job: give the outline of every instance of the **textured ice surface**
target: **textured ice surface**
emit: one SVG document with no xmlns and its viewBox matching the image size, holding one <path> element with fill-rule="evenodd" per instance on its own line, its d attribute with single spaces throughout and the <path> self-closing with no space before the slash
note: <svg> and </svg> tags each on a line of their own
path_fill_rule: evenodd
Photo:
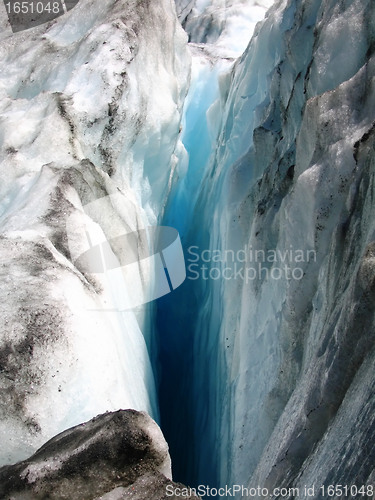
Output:
<svg viewBox="0 0 375 500">
<path fill-rule="evenodd" d="M 103 189 L 111 183 L 110 179 L 91 164 L 83 162 L 75 167 L 63 169 L 45 165 L 29 196 L 24 197 L 23 206 L 5 218 L 1 237 L 2 311 L 1 320 L 2 326 L 1 349 L 2 386 L 1 425 L 3 461 L 14 461 L 57 432 L 88 418 L 97 412 L 128 406 L 147 410 L 157 416 L 157 406 L 153 392 L 153 378 L 140 323 L 134 313 L 102 313 L 101 308 L 103 301 L 111 301 L 108 290 L 103 289 L 99 281 L 93 281 L 85 270 L 74 267 L 71 262 L 64 225 L 65 216 L 75 213 L 83 215 L 82 209 L 73 203 L 86 191 L 86 200 L 95 199 L 95 186 L 101 183 Z M 137 214 L 128 197 L 124 196 L 123 207 L 128 206 L 128 221 Z M 107 214 L 114 219 L 118 215 L 114 209 Z"/>
<path fill-rule="evenodd" d="M 97 238 L 108 238 L 113 231 L 127 233 L 154 224 L 163 207 L 176 161 L 175 154 L 181 147 L 178 143 L 182 105 L 189 78 L 190 59 L 186 49 L 186 36 L 178 23 L 172 1 L 151 2 L 81 0 L 75 9 L 46 25 L 13 35 L 3 31 L 0 52 L 0 259 L 1 287 L 0 382 L 1 386 L 0 463 L 7 463 L 24 458 L 55 434 L 105 411 L 129 407 L 147 411 L 157 419 L 158 411 L 153 377 L 144 335 L 148 321 L 142 309 L 124 313 L 102 312 L 103 307 L 116 309 L 118 299 L 126 310 L 126 297 L 137 292 L 135 288 L 122 290 L 122 297 L 113 294 L 101 277 L 94 278 L 89 269 L 73 265 L 67 223 L 76 220 L 76 228 L 87 227 L 87 234 L 77 232 L 73 245 L 78 250 Z M 98 200 L 103 201 L 101 209 L 87 216 L 84 207 Z M 139 265 L 146 287 L 149 279 L 147 267 Z"/>
<path fill-rule="evenodd" d="M 189 41 L 196 43 L 215 44 L 215 50 L 223 56 L 230 57 L 235 57 L 240 56 L 248 44 L 257 22 L 263 19 L 266 10 L 273 4 L 273 0 L 236 0 L 224 1 L 220 0 L 204 1 L 197 0 L 193 1 L 181 0 L 176 0 L 177 13 L 185 29 L 189 36 Z"/>
<path fill-rule="evenodd" d="M 283 0 L 273 6 L 242 57 L 236 61 L 225 96 L 215 151 L 203 175 L 186 241 L 203 249 L 235 252 L 245 248 L 264 251 L 302 251 L 302 260 L 292 256 L 287 263 L 301 269 L 302 279 L 274 279 L 265 277 L 278 267 L 278 262 L 261 261 L 267 269 L 246 284 L 243 279 L 199 281 L 185 285 L 188 312 L 179 311 L 181 324 L 188 324 L 191 350 L 184 348 L 188 361 L 184 397 L 195 405 L 191 436 L 202 436 L 196 442 L 198 460 L 185 463 L 188 469 L 194 461 L 194 476 L 225 484 L 246 484 L 269 487 L 311 484 L 372 483 L 374 424 L 366 418 L 374 406 L 371 398 L 374 328 L 373 273 L 374 210 L 373 205 L 374 124 L 375 109 L 374 78 L 374 3 L 367 0 L 348 2 Z M 208 264 L 223 270 L 225 263 Z"/>
<path fill-rule="evenodd" d="M 193 59 L 192 81 L 180 130 L 181 111 L 189 80 L 190 57 L 171 2 L 104 1 L 82 0 L 73 11 L 46 26 L 10 37 L 3 31 L 0 52 L 0 225 L 1 319 L 0 354 L 2 462 L 22 458 L 59 431 L 92 417 L 98 412 L 130 406 L 157 414 L 156 393 L 143 333 L 150 320 L 142 310 L 124 314 L 93 313 L 114 300 L 104 282 L 72 264 L 65 229 L 68 216 L 85 223 L 92 240 L 118 227 L 130 232 L 163 219 L 180 229 L 185 244 L 213 251 L 300 251 L 304 259 L 288 258 L 288 264 L 301 269 L 302 279 L 271 279 L 266 276 L 277 268 L 275 260 L 262 261 L 266 270 L 256 279 L 190 281 L 157 306 L 163 374 L 161 380 L 164 424 L 180 454 L 177 470 L 191 481 L 273 487 L 298 485 L 373 482 L 374 259 L 374 91 L 375 3 L 371 0 L 278 0 L 246 48 L 257 18 L 247 2 L 177 1 L 178 12 L 190 36 Z M 110 205 L 87 220 L 84 206 L 115 193 L 124 203 Z"/>
<path fill-rule="evenodd" d="M 26 460 L 11 466 L 0 467 L 0 493 L 3 498 L 23 499 L 30 498 L 34 500 L 47 498 L 56 499 L 73 499 L 82 500 L 90 498 L 124 498 L 115 494 L 122 490 L 127 497 L 134 495 L 133 498 L 165 498 L 166 485 L 178 486 L 171 483 L 171 466 L 168 447 L 159 427 L 147 414 L 130 410 L 124 410 L 100 415 L 89 421 L 67 430 L 50 440 L 32 456 Z M 158 496 L 153 496 L 157 489 Z M 164 489 L 164 495 L 159 495 Z"/>
<path fill-rule="evenodd" d="M 265 15 L 265 5 L 254 7 L 253 2 L 197 2 L 190 25 L 209 34 L 207 41 L 199 38 L 189 44 L 192 57 L 191 85 L 185 102 L 182 126 L 182 139 L 184 146 L 180 155 L 163 219 L 163 224 L 175 226 L 181 234 L 187 259 L 189 245 L 207 244 L 205 239 L 211 230 L 216 231 L 216 226 L 206 223 L 206 217 L 217 209 L 222 201 L 215 191 L 209 192 L 212 172 L 211 155 L 216 151 L 218 134 L 222 126 L 223 112 L 231 83 L 234 58 L 241 54 L 250 40 L 255 22 Z M 217 462 L 221 456 L 215 448 L 218 442 L 211 432 L 212 428 L 206 425 L 207 418 L 211 418 L 209 399 L 221 385 L 226 383 L 226 377 L 216 370 L 216 364 L 211 365 L 211 355 L 217 355 L 217 336 L 214 330 L 200 339 L 200 328 L 195 328 L 197 319 L 203 318 L 201 328 L 209 328 L 207 320 L 210 314 L 207 304 L 200 294 L 196 284 L 188 280 L 174 294 L 158 302 L 157 325 L 160 349 L 161 380 L 160 387 L 161 420 L 164 432 L 170 445 L 175 477 L 190 484 L 215 484 Z M 211 13 L 223 21 L 219 28 L 210 24 Z M 244 32 L 229 29 L 231 23 L 248 26 Z M 204 196 L 199 197 L 203 185 L 208 187 Z M 211 312 L 218 318 L 218 308 Z M 181 9 L 186 3 L 182 2 L 176 6 Z M 208 290 L 214 284 L 204 283 Z M 206 8 L 210 9 L 210 15 L 205 16 Z M 212 288 L 213 295 L 221 292 Z M 184 28 L 190 30 L 186 22 Z M 199 426 L 194 427 L 196 420 Z M 201 482 L 197 483 L 197 476 Z"/>
</svg>

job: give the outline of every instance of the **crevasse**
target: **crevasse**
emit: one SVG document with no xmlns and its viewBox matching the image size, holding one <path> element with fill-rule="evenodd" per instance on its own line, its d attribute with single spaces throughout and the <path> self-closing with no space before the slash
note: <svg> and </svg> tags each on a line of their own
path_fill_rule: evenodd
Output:
<svg viewBox="0 0 375 500">
<path fill-rule="evenodd" d="M 374 384 L 371 368 L 373 361 L 374 314 L 371 284 L 373 273 L 373 189 L 374 45 L 374 4 L 366 0 L 345 3 L 284 1 L 276 3 L 231 72 L 228 86 L 219 99 L 222 110 L 216 143 L 202 173 L 201 182 L 188 229 L 184 234 L 186 249 L 194 245 L 193 260 L 203 251 L 255 255 L 260 255 L 261 270 L 253 256 L 247 267 L 255 271 L 251 278 L 189 280 L 166 306 L 171 325 L 160 324 L 170 339 L 182 334 L 184 341 L 181 349 L 166 341 L 176 364 L 171 371 L 177 375 L 167 388 L 176 391 L 182 413 L 167 420 L 167 430 L 176 446 L 178 473 L 189 471 L 184 480 L 196 484 L 232 485 L 237 484 L 268 488 L 270 499 L 274 487 L 298 487 L 304 499 L 304 485 L 316 486 L 315 498 L 322 494 L 319 485 L 359 483 L 373 485 L 372 454 L 368 447 L 373 435 L 373 419 L 367 417 L 375 407 L 370 395 Z M 295 279 L 279 274 L 286 259 L 266 257 L 270 255 L 285 255 L 289 269 L 298 271 Z M 224 273 L 227 262 L 201 261 L 217 273 Z"/>
<path fill-rule="evenodd" d="M 371 0 L 277 0 L 246 48 L 253 19 L 250 2 L 196 1 L 178 0 L 177 5 L 191 42 L 178 24 L 172 1 L 148 2 L 83 0 L 64 17 L 31 31 L 12 35 L 2 11 L 0 61 L 0 253 L 1 257 L 0 374 L 0 418 L 1 464 L 22 460 L 56 433 L 106 411 L 129 406 L 159 416 L 171 449 L 176 479 L 192 484 L 261 486 L 271 491 L 277 486 L 302 488 L 315 485 L 374 483 L 373 463 L 374 367 L 374 91 L 375 3 Z M 140 264 L 141 283 L 133 282 L 118 295 L 72 258 L 70 245 L 80 253 L 90 241 L 107 241 L 114 230 L 126 233 L 159 223 L 172 225 L 181 232 L 189 277 L 182 286 L 153 305 L 128 312 L 126 299 L 150 279 L 148 268 Z M 237 263 L 256 274 L 223 278 Z M 300 277 L 277 276 L 284 261 Z M 85 234 L 68 234 L 67 220 L 85 228 Z M 125 311 L 102 312 L 121 301 Z M 216 254 L 234 256 L 234 261 L 212 258 Z M 99 201 L 99 207 L 87 214 L 87 206 Z M 212 270 L 223 279 L 204 277 Z M 262 271 L 253 257 L 259 251 Z M 249 262 L 239 260 L 245 251 Z M 120 261 L 121 249 L 113 248 Z"/>
<path fill-rule="evenodd" d="M 159 400 L 161 411 L 161 424 L 171 449 L 175 477 L 191 485 L 206 484 L 216 486 L 219 482 L 219 471 L 221 459 L 217 438 L 217 423 L 216 394 L 222 390 L 226 382 L 226 374 L 215 371 L 216 362 L 215 356 L 217 337 L 215 332 L 221 320 L 221 304 L 215 305 L 213 312 L 208 310 L 207 292 L 220 294 L 220 284 L 197 279 L 196 266 L 196 253 L 209 247 L 210 230 L 204 224 L 205 214 L 209 214 L 220 201 L 215 193 L 205 194 L 203 199 L 202 192 L 209 187 L 222 123 L 225 104 L 230 88 L 234 62 L 244 51 L 256 24 L 264 15 L 268 2 L 255 5 L 251 2 L 241 5 L 235 2 L 226 4 L 213 2 L 206 5 L 196 5 L 183 24 L 189 35 L 192 58 L 192 72 L 189 92 L 185 100 L 182 124 L 182 139 L 185 149 L 161 222 L 177 228 L 181 234 L 187 266 L 187 280 L 178 290 L 158 302 L 156 327 L 159 344 L 159 365 L 160 377 Z M 201 331 L 207 327 L 206 318 L 211 314 L 217 319 L 211 335 L 201 335 Z M 213 26 L 207 26 L 207 17 L 214 18 Z M 240 27 L 246 27 L 247 39 L 244 33 Z"/>
</svg>

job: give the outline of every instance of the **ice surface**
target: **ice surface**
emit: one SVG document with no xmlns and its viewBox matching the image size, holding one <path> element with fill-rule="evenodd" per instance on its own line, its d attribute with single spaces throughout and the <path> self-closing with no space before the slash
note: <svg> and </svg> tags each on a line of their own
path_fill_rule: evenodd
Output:
<svg viewBox="0 0 375 500">
<path fill-rule="evenodd" d="M 374 3 L 366 0 L 347 3 L 285 0 L 275 3 L 241 58 L 236 61 L 231 75 L 222 80 L 230 83 L 222 94 L 219 131 L 214 151 L 204 168 L 185 237 L 186 245 L 220 252 L 250 249 L 254 251 L 300 252 L 299 261 L 294 253 L 287 259 L 291 267 L 300 269 L 301 279 L 270 279 L 279 262 L 263 259 L 264 271 L 254 280 L 203 280 L 187 283 L 178 300 L 188 305 L 173 316 L 174 325 L 183 324 L 192 340 L 183 344 L 186 362 L 184 397 L 195 408 L 189 435 L 197 448 L 195 460 L 188 457 L 183 465 L 199 484 L 204 477 L 215 483 L 273 487 L 327 481 L 327 484 L 371 481 L 371 460 L 362 449 L 373 437 L 364 417 L 373 408 L 369 391 L 372 381 L 369 369 L 373 359 L 374 316 L 372 294 L 374 220 L 372 202 L 373 191 L 374 81 L 373 51 L 374 23 Z M 197 19 L 196 30 L 200 41 L 219 41 L 221 23 L 204 33 Z M 210 262 L 207 266 L 224 271 L 225 262 Z M 350 435 L 354 420 L 360 422 L 357 433 Z M 209 10 L 210 6 L 197 4 L 194 9 Z M 339 467 L 342 452 L 349 459 Z M 363 383 L 355 402 L 351 397 Z M 208 117 L 216 112 L 213 104 Z M 188 26 L 190 13 L 183 25 Z"/>
<path fill-rule="evenodd" d="M 124 491 L 127 497 L 158 499 L 165 497 L 166 485 L 170 484 L 175 487 L 170 479 L 171 467 L 167 444 L 157 424 L 145 413 L 132 410 L 120 410 L 99 415 L 89 421 L 69 429 L 51 439 L 32 456 L 26 460 L 11 466 L 0 467 L 0 494 L 2 498 L 42 500 L 48 496 L 65 500 L 85 500 L 89 498 L 113 498 L 120 491 Z M 164 486 L 164 495 L 160 495 Z"/>
<path fill-rule="evenodd" d="M 9 463 L 24 458 L 56 433 L 106 411 L 129 407 L 146 411 L 158 419 L 158 405 L 149 354 L 148 314 L 145 308 L 131 309 L 132 300 L 137 293 L 135 285 L 113 293 L 104 279 L 75 264 L 72 253 L 84 250 L 88 237 L 93 242 L 109 238 L 113 232 L 125 234 L 155 224 L 165 202 L 178 151 L 182 148 L 179 135 L 182 106 L 189 80 L 190 58 L 186 48 L 187 38 L 179 24 L 171 0 L 135 7 L 135 1 L 81 0 L 75 9 L 48 24 L 13 35 L 3 33 L 0 51 L 0 220 L 1 297 L 0 374 L 1 386 L 0 463 Z M 150 269 L 140 263 L 145 288 L 151 280 Z M 100 208 L 94 213 L 86 214 L 85 206 L 99 200 Z M 113 248 L 117 258 L 121 260 L 121 249 Z M 127 312 L 117 312 L 119 302 Z"/>
<path fill-rule="evenodd" d="M 1 243 L 2 274 L 4 283 L 2 290 L 2 326 L 1 361 L 4 387 L 1 425 L 3 462 L 15 461 L 61 430 L 76 424 L 98 412 L 126 406 L 144 409 L 156 416 L 158 412 L 154 393 L 152 372 L 139 322 L 133 312 L 123 313 L 102 313 L 101 308 L 103 301 L 111 301 L 108 291 L 101 288 L 101 282 L 92 282 L 82 269 L 75 268 L 70 260 L 63 222 L 66 215 L 78 210 L 71 203 L 74 194 L 79 199 L 77 190 L 91 189 L 98 180 L 108 184 L 92 165 L 81 166 L 70 171 L 45 166 L 37 183 L 24 199 L 23 206 L 12 214 L 8 211 L 8 216 L 4 222 Z M 112 220 L 117 214 L 108 212 Z M 82 182 L 82 173 L 86 178 L 86 182 Z M 124 204 L 130 203 L 124 196 Z"/>
<path fill-rule="evenodd" d="M 152 2 L 82 0 L 74 10 L 45 26 L 11 36 L 4 30 L 0 51 L 0 251 L 1 293 L 0 379 L 2 394 L 0 434 L 2 464 L 25 457 L 51 436 L 100 412 L 130 406 L 158 416 L 158 404 L 148 347 L 154 342 L 152 320 L 157 324 L 160 352 L 160 400 L 163 425 L 176 458 L 176 471 L 190 482 L 275 487 L 328 482 L 373 481 L 371 453 L 365 454 L 374 433 L 367 416 L 373 412 L 374 260 L 374 35 L 375 3 L 371 0 L 344 2 L 312 0 L 279 0 L 269 11 L 264 22 L 253 29 L 270 3 L 177 0 L 177 10 L 191 40 L 189 52 L 171 0 Z M 101 308 L 125 303 L 131 294 L 137 295 L 144 283 L 113 293 L 102 278 L 94 278 L 85 268 L 74 265 L 66 231 L 68 218 L 88 230 L 72 239 L 78 255 L 89 237 L 94 244 L 115 231 L 133 232 L 158 222 L 170 224 L 180 230 L 185 247 L 208 252 L 273 251 L 301 272 L 300 279 L 272 278 L 279 262 L 262 258 L 263 270 L 255 279 L 188 279 L 182 288 L 158 303 L 157 312 L 102 313 Z M 103 212 L 85 213 L 86 205 L 103 199 Z M 206 267 L 223 273 L 226 262 L 220 259 Z M 150 271 L 140 266 L 146 283 Z M 122 259 L 114 247 L 114 258 Z"/>
<path fill-rule="evenodd" d="M 255 27 L 256 23 L 263 19 L 266 10 L 273 4 L 273 0 L 232 0 L 223 2 L 222 0 L 204 1 L 196 0 L 195 2 L 177 1 L 177 9 L 181 21 L 186 31 L 189 35 L 189 41 L 196 43 L 214 44 L 216 51 L 220 53 L 222 57 L 239 57 L 248 45 Z"/>
<path fill-rule="evenodd" d="M 210 302 L 189 278 L 181 288 L 158 303 L 157 321 L 160 349 L 161 378 L 160 393 L 163 430 L 171 447 L 175 477 L 190 484 L 217 484 L 217 464 L 221 459 L 217 436 L 215 434 L 218 412 L 213 408 L 216 389 L 226 384 L 226 376 L 216 368 L 217 344 L 217 327 L 221 319 L 221 283 L 202 283 L 203 288 L 220 302 L 211 312 Z M 206 218 L 220 210 L 221 199 L 212 180 L 214 168 L 211 158 L 217 154 L 218 144 L 222 147 L 224 141 L 218 137 L 223 125 L 223 116 L 233 75 L 234 57 L 242 53 L 250 39 L 254 25 L 248 27 L 247 40 L 238 40 L 236 31 L 226 30 L 224 22 L 220 38 L 215 36 L 215 30 L 208 43 L 189 43 L 192 56 L 191 84 L 185 103 L 182 127 L 182 139 L 185 150 L 181 151 L 164 216 L 163 223 L 178 228 L 182 237 L 187 259 L 189 245 L 209 245 L 208 238 L 212 231 L 213 242 L 219 238 L 216 225 L 207 222 Z M 227 20 L 227 24 L 239 21 L 234 15 L 243 10 L 243 21 L 247 22 L 251 4 L 247 3 L 248 11 L 242 2 L 221 4 L 214 2 L 213 8 L 217 16 Z M 209 18 L 203 16 L 196 20 L 207 33 L 211 33 Z M 253 16 L 265 16 L 266 8 L 260 12 L 257 7 L 253 11 Z M 211 314 L 217 319 L 212 328 L 207 321 Z M 230 301 L 237 300 L 239 290 L 233 290 Z M 197 8 L 203 10 L 209 5 L 197 2 Z M 173 406 L 170 399 L 171 394 L 175 394 Z M 181 434 L 181 425 L 186 431 Z M 200 336 L 201 329 L 206 335 Z M 199 197 L 203 189 L 204 196 Z M 185 29 L 189 29 L 185 22 Z"/>
</svg>

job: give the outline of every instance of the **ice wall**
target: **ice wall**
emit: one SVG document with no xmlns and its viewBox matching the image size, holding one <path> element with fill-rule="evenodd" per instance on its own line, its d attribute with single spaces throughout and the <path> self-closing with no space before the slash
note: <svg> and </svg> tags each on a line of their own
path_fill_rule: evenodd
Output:
<svg viewBox="0 0 375 500">
<path fill-rule="evenodd" d="M 197 483 L 206 478 L 218 484 L 239 484 L 269 487 L 351 483 L 364 484 L 373 482 L 371 442 L 374 438 L 371 388 L 373 384 L 374 337 L 373 264 L 374 218 L 373 195 L 374 135 L 374 3 L 368 0 L 355 0 L 351 2 L 282 0 L 276 3 L 232 72 L 216 148 L 202 181 L 185 242 L 202 250 L 225 252 L 257 251 L 263 270 L 244 278 L 190 281 L 185 285 L 186 294 L 178 299 L 187 305 L 175 325 L 176 334 L 187 327 L 191 341 L 185 351 L 189 366 L 186 372 L 190 381 L 183 386 L 184 396 L 194 408 L 190 433 L 195 446 L 194 473 Z M 278 268 L 286 261 L 291 270 L 299 270 L 294 279 L 281 276 Z M 211 262 L 207 265 L 223 273 L 227 262 Z M 242 267 L 259 269 L 252 256 L 253 262 Z"/>
<path fill-rule="evenodd" d="M 0 254 L 1 267 L 0 364 L 0 463 L 9 463 L 26 457 L 48 439 L 63 430 L 109 410 L 129 407 L 147 411 L 157 419 L 158 409 L 154 380 L 146 344 L 147 317 L 144 309 L 127 311 L 128 295 L 138 293 L 137 286 L 148 287 L 149 268 L 140 263 L 141 283 L 121 288 L 121 293 L 108 287 L 105 279 L 72 260 L 72 251 L 79 254 L 92 244 L 154 224 L 165 203 L 178 152 L 181 111 L 189 80 L 190 58 L 186 50 L 186 36 L 179 24 L 171 1 L 150 2 L 82 0 L 69 13 L 43 26 L 12 35 L 8 27 L 3 31 L 0 52 Z M 113 247 L 114 255 L 121 264 L 123 248 Z M 2 8 L 1 26 L 6 27 L 5 12 Z"/>
<path fill-rule="evenodd" d="M 232 42 L 239 43 L 245 39 L 246 46 L 249 41 L 254 27 L 257 22 L 264 17 L 264 10 L 269 8 L 274 2 L 272 0 L 175 0 L 178 17 L 189 36 L 189 41 L 196 43 L 217 43 L 224 48 L 223 35 L 228 39 L 228 34 L 231 34 Z"/>
<path fill-rule="evenodd" d="M 160 350 L 160 399 L 163 429 L 171 447 L 178 479 L 192 484 L 274 486 L 371 481 L 373 428 L 374 236 L 373 192 L 374 134 L 374 3 L 370 0 L 278 0 L 246 49 L 255 21 L 252 2 L 177 1 L 177 8 L 192 41 L 190 54 L 170 0 L 157 2 L 81 0 L 67 15 L 31 31 L 11 35 L 2 10 L 0 61 L 0 254 L 1 258 L 0 413 L 1 463 L 20 460 L 58 432 L 108 410 L 130 407 L 158 415 L 157 395 L 148 351 L 150 320 L 156 319 Z M 88 244 L 109 239 L 110 235 L 135 231 L 156 222 L 170 223 L 181 231 L 188 264 L 198 262 L 213 277 L 195 279 L 188 270 L 188 281 L 173 294 L 159 301 L 156 317 L 144 310 L 115 312 L 119 300 L 126 311 L 127 297 L 149 280 L 149 269 L 140 265 L 141 282 L 114 291 L 71 258 L 72 247 L 77 254 Z M 244 271 L 227 280 L 226 267 L 231 254 Z M 261 269 L 240 259 L 250 252 L 277 257 L 260 259 Z M 299 272 L 292 278 L 280 275 L 280 264 Z M 181 123 L 182 107 L 189 83 L 192 54 L 192 80 Z M 99 201 L 96 209 L 87 213 L 84 208 Z M 114 248 L 114 256 L 121 262 L 121 248 Z"/>
<path fill-rule="evenodd" d="M 196 26 L 210 34 L 207 40 L 197 40 L 189 44 L 192 57 L 192 68 L 191 83 L 185 103 L 182 125 L 182 139 L 185 149 L 178 164 L 162 222 L 177 228 L 181 234 L 188 266 L 189 247 L 198 245 L 203 248 L 209 248 L 209 233 L 217 228 L 207 223 L 206 216 L 219 208 L 221 201 L 213 184 L 210 192 L 212 172 L 214 168 L 211 157 L 217 149 L 219 133 L 223 123 L 223 114 L 231 83 L 234 59 L 241 55 L 250 41 L 256 22 L 263 19 L 269 2 L 238 2 L 197 2 L 190 17 L 190 25 L 184 24 L 186 30 Z M 206 319 L 211 315 L 220 321 L 220 305 L 215 304 L 215 310 L 209 311 L 210 306 L 206 301 L 204 293 L 217 294 L 217 283 L 199 282 L 188 279 L 177 291 L 157 302 L 157 334 L 160 348 L 159 369 L 161 383 L 159 393 L 162 426 L 171 450 L 175 478 L 192 485 L 203 484 L 217 485 L 220 452 L 217 448 L 219 442 L 215 433 L 218 415 L 210 403 L 216 392 L 220 393 L 226 383 L 226 378 L 218 375 L 215 358 L 218 352 L 216 333 L 200 335 L 207 327 Z M 223 22 L 211 29 L 206 11 Z M 177 2 L 178 9 L 186 4 Z"/>
</svg>

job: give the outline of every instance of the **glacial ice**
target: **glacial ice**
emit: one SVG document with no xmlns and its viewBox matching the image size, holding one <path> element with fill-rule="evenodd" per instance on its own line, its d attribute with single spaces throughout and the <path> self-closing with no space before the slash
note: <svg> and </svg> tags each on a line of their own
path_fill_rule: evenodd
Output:
<svg viewBox="0 0 375 500">
<path fill-rule="evenodd" d="M 156 500 L 164 496 L 166 486 L 179 487 L 171 482 L 171 463 L 167 444 L 160 429 L 146 413 L 132 410 L 122 410 L 114 412 L 108 412 L 59 434 L 42 446 L 35 454 L 24 461 L 17 464 L 0 468 L 0 494 L 2 498 L 43 500 L 48 497 L 70 500 L 74 498 L 78 500 L 106 498 L 148 498 Z"/>
<path fill-rule="evenodd" d="M 190 67 L 185 35 L 176 18 L 173 4 L 168 0 L 134 8 L 134 2 L 82 0 L 69 13 L 45 25 L 12 35 L 6 29 L 2 34 L 0 53 L 0 162 L 1 292 L 0 379 L 1 383 L 0 464 L 10 463 L 28 456 L 47 440 L 61 431 L 104 412 L 128 407 L 145 411 L 158 419 L 155 383 L 148 350 L 151 340 L 147 332 L 149 313 L 146 307 L 120 312 L 102 312 L 108 307 L 116 310 L 116 300 L 130 307 L 135 287 L 120 290 L 123 296 L 113 295 L 100 276 L 93 277 L 89 270 L 73 265 L 68 222 L 76 221 L 76 228 L 85 227 L 91 241 L 108 238 L 113 230 L 124 234 L 154 225 L 163 208 L 179 150 L 179 131 L 183 101 L 186 94 Z M 86 235 L 78 231 L 73 243 L 79 249 L 87 245 Z M 84 207 L 98 200 L 101 208 L 88 218 Z M 151 280 L 147 267 L 139 265 L 146 283 Z M 6 26 L 5 11 L 1 8 L 1 25 Z"/>
<path fill-rule="evenodd" d="M 365 418 L 374 406 L 371 398 L 374 326 L 373 295 L 373 139 L 375 110 L 373 53 L 375 30 L 374 3 L 366 0 L 348 2 L 283 0 L 274 4 L 243 55 L 235 62 L 229 86 L 215 105 L 223 109 L 216 145 L 204 170 L 185 240 L 186 244 L 213 251 L 241 250 L 291 252 L 290 265 L 301 270 L 301 279 L 269 279 L 280 263 L 267 260 L 256 280 L 202 280 L 186 284 L 186 296 L 169 297 L 168 307 L 179 309 L 172 317 L 176 324 L 189 324 L 190 348 L 184 345 L 187 367 L 176 372 L 190 381 L 184 385 L 185 406 L 194 405 L 188 436 L 196 448 L 195 459 L 188 457 L 182 465 L 199 484 L 205 478 L 217 485 L 234 484 L 269 487 L 311 484 L 371 483 L 371 425 Z M 357 431 L 350 434 L 354 422 L 358 422 Z M 223 272 L 225 263 L 214 263 Z M 172 420 L 170 433 L 177 433 Z M 186 310 L 177 303 L 187 302 Z"/>
<path fill-rule="evenodd" d="M 23 459 L 56 433 L 108 410 L 130 407 L 159 416 L 171 449 L 177 481 L 216 485 L 235 484 L 269 487 L 374 482 L 373 461 L 374 279 L 374 77 L 375 3 L 371 0 L 278 0 L 258 26 L 270 1 L 176 0 L 177 11 L 190 39 L 189 49 L 171 1 L 152 2 L 83 0 L 67 15 L 31 31 L 11 35 L 1 9 L 0 86 L 0 223 L 1 303 L 0 365 L 1 403 L 0 416 L 1 464 Z M 121 313 L 102 313 L 103 305 L 115 308 L 140 292 L 141 282 L 112 295 L 105 282 L 73 264 L 66 230 L 69 217 L 87 228 L 91 242 L 103 241 L 114 229 L 127 234 L 161 222 L 179 229 L 189 265 L 189 247 L 212 252 L 275 251 L 301 272 L 301 279 L 271 279 L 280 262 L 263 259 L 263 270 L 256 279 L 187 280 L 184 285 L 152 307 Z M 104 210 L 87 217 L 85 206 L 102 199 Z M 84 233 L 73 242 L 79 252 L 87 242 Z M 215 268 L 223 273 L 226 262 L 214 262 Z M 147 283 L 149 269 L 139 265 Z M 156 390 L 155 373 L 161 386 Z"/>
<path fill-rule="evenodd" d="M 231 0 L 227 1 L 219 0 L 211 0 L 207 1 L 197 0 L 188 1 L 186 0 L 176 0 L 177 12 L 184 28 L 189 36 L 189 41 L 193 43 L 204 44 L 208 47 L 214 45 L 215 51 L 223 57 L 237 57 L 242 54 L 249 42 L 255 27 L 256 23 L 263 19 L 266 10 L 272 5 L 274 0 Z"/>
<path fill-rule="evenodd" d="M 218 29 L 218 36 L 210 37 L 210 43 L 197 39 L 189 44 L 192 57 L 191 85 L 185 102 L 182 126 L 182 139 L 185 149 L 182 153 L 162 220 L 164 224 L 176 227 L 182 236 L 186 258 L 188 246 L 200 244 L 207 229 L 201 225 L 206 214 L 212 213 L 214 205 L 219 202 L 216 193 L 210 193 L 200 206 L 198 197 L 205 183 L 209 190 L 210 158 L 216 148 L 218 134 L 222 125 L 222 116 L 231 83 L 233 63 L 246 47 L 250 39 L 257 20 L 263 19 L 268 2 L 259 2 L 255 10 L 251 2 L 196 2 L 194 13 L 199 13 L 204 17 L 190 15 L 190 24 L 184 20 L 184 28 L 189 32 L 197 22 L 197 29 L 204 29 L 207 20 L 202 13 L 206 6 L 214 16 L 223 21 Z M 216 335 L 214 331 L 205 338 L 203 346 L 199 346 L 199 338 L 195 339 L 199 328 L 195 328 L 197 303 L 202 307 L 202 315 L 209 314 L 197 291 L 197 287 L 188 280 L 173 295 L 167 296 L 157 303 L 157 332 L 159 345 L 160 381 L 159 397 L 162 427 L 170 446 L 175 477 L 190 485 L 198 484 L 197 476 L 205 483 L 216 485 L 216 460 L 220 460 L 213 437 L 206 426 L 202 437 L 200 427 L 194 428 L 196 421 L 206 422 L 211 376 L 216 387 L 226 378 L 209 369 L 211 352 L 215 350 Z M 238 21 L 239 11 L 243 23 L 247 28 L 247 37 L 239 38 L 237 33 L 228 28 Z M 200 359 L 201 371 L 197 368 L 197 355 Z M 181 10 L 186 5 L 182 2 L 176 6 Z M 205 472 L 201 474 L 196 472 L 202 467 Z M 170 404 L 173 393 L 174 405 Z M 203 323 L 201 328 L 206 328 L 207 323 Z M 181 425 L 185 431 L 181 434 Z"/>
</svg>

